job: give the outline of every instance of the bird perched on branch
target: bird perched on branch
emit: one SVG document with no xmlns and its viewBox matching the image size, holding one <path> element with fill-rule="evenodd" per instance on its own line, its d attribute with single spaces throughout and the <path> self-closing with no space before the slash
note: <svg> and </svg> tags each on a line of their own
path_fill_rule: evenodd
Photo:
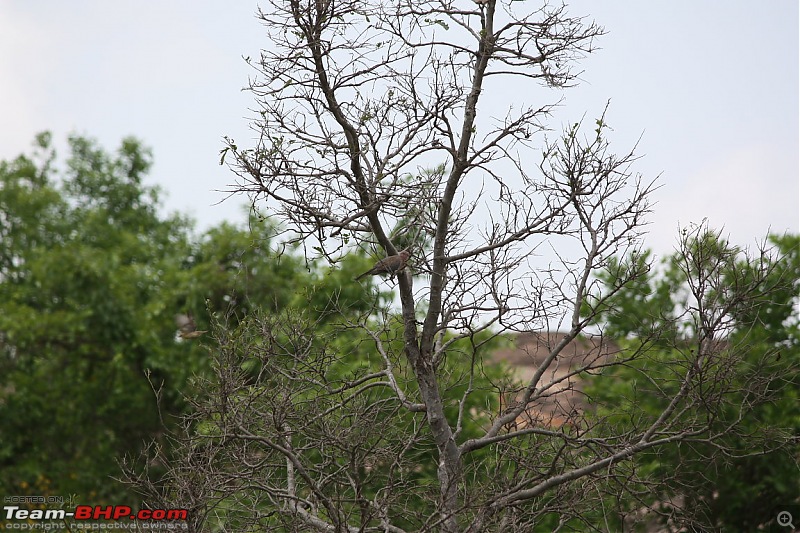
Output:
<svg viewBox="0 0 800 533">
<path fill-rule="evenodd" d="M 390 274 L 390 277 L 394 277 L 394 275 L 405 267 L 411 254 L 408 249 L 401 250 L 397 255 L 389 256 L 377 262 L 373 267 L 373 268 L 355 278 L 357 281 L 368 275 Z"/>
</svg>

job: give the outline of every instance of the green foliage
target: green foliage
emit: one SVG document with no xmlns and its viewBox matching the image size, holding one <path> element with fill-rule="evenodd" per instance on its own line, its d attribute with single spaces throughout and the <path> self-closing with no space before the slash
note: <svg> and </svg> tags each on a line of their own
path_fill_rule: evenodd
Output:
<svg viewBox="0 0 800 533">
<path fill-rule="evenodd" d="M 207 337 L 191 341 L 178 339 L 174 316 L 180 313 L 193 313 L 199 330 L 207 330 L 211 321 L 206 311 L 223 314 L 233 325 L 257 306 L 276 310 L 291 303 L 298 286 L 305 287 L 309 278 L 292 255 L 277 257 L 269 250 L 270 223 L 251 220 L 252 233 L 226 224 L 211 230 L 195 244 L 190 241 L 191 223 L 183 217 L 160 215 L 158 190 L 143 183 L 152 161 L 150 152 L 134 139 L 125 139 L 116 153 L 109 153 L 85 137 L 70 137 L 68 158 L 63 172 L 57 172 L 49 134 L 40 134 L 33 154 L 0 163 L 0 436 L 0 488 L 7 494 L 76 494 L 93 504 L 132 502 L 132 495 L 110 478 L 121 474 L 116 461 L 125 455 L 137 455 L 145 443 L 161 436 L 187 408 L 182 393 L 189 393 L 189 377 L 209 369 L 208 353 L 199 346 L 212 340 Z M 253 234 L 264 240 L 253 243 Z"/>
<path fill-rule="evenodd" d="M 19 493 L 44 478 L 55 495 L 77 493 L 103 501 L 122 496 L 119 487 L 110 480 L 118 453 L 141 445 L 142 437 L 157 434 L 160 424 L 154 396 L 144 372 L 151 369 L 155 385 L 172 377 L 168 368 L 153 363 L 174 345 L 170 291 L 160 274 L 177 269 L 188 248 L 185 221 L 175 218 L 160 221 L 156 213 L 157 190 L 141 187 L 141 178 L 150 166 L 149 154 L 133 139 L 126 140 L 116 156 L 107 154 L 85 138 L 69 138 L 71 154 L 61 186 L 57 184 L 51 162 L 55 159 L 47 135 L 40 135 L 35 159 L 24 156 L 0 165 L 0 230 L 3 236 L 0 248 L 0 353 L 2 357 L 2 400 L 0 406 L 2 485 L 6 493 Z"/>
<path fill-rule="evenodd" d="M 125 456 L 136 457 L 153 438 L 169 449 L 170 443 L 164 436 L 190 408 L 185 399 L 206 396 L 193 376 L 208 373 L 214 360 L 202 345 L 215 344 L 211 334 L 190 341 L 176 338 L 175 314 L 191 313 L 199 330 L 237 331 L 253 324 L 247 317 L 257 310 L 262 320 L 289 311 L 313 321 L 329 349 L 347 356 L 327 371 L 338 380 L 361 375 L 379 361 L 369 361 L 361 336 L 331 334 L 342 311 L 354 320 L 390 303 L 391 292 L 372 291 L 377 279 L 354 284 L 353 278 L 371 265 L 372 259 L 351 252 L 334 269 L 307 263 L 290 253 L 275 254 L 270 247 L 275 228 L 265 218 L 251 217 L 246 230 L 227 223 L 213 228 L 192 243 L 190 220 L 160 214 L 158 189 L 143 184 L 152 162 L 150 152 L 134 139 L 125 139 L 116 153 L 109 153 L 87 137 L 70 137 L 67 163 L 59 173 L 49 133 L 39 135 L 32 155 L 0 162 L 0 444 L 0 487 L 8 494 L 75 494 L 94 504 L 134 502 L 132 494 L 110 478 L 121 475 L 116 461 Z M 236 367 L 250 380 L 267 370 L 260 359 L 248 355 Z M 214 432 L 208 419 L 199 428 Z"/>
<path fill-rule="evenodd" d="M 671 497 L 682 499 L 686 517 L 698 525 L 728 531 L 754 531 L 775 518 L 780 507 L 799 501 L 797 449 L 776 444 L 800 434 L 800 336 L 798 331 L 797 296 L 800 283 L 800 236 L 793 235 L 769 237 L 777 252 L 749 257 L 709 231 L 688 240 L 684 253 L 668 257 L 659 276 L 649 269 L 649 253 L 615 262 L 600 277 L 610 298 L 603 303 L 607 329 L 620 339 L 621 359 L 630 358 L 625 364 L 606 371 L 601 379 L 591 380 L 586 390 L 595 407 L 595 414 L 608 434 L 622 434 L 655 419 L 678 393 L 685 375 L 698 371 L 715 378 L 692 382 L 691 397 L 705 403 L 708 412 L 699 417 L 697 409 L 678 410 L 675 421 L 688 429 L 706 428 L 695 438 L 679 444 L 663 446 L 638 455 L 634 463 L 640 476 L 654 484 L 630 488 L 650 495 L 640 502 L 627 501 L 628 511 L 647 503 L 655 505 Z M 709 323 L 698 316 L 700 310 L 713 304 L 730 310 L 723 316 L 708 312 L 725 324 L 726 336 L 715 340 L 719 355 L 697 368 L 696 351 Z M 640 275 L 629 289 L 613 292 L 619 281 L 632 268 Z M 738 291 L 747 286 L 757 287 L 753 298 L 739 298 Z M 703 287 L 693 280 L 717 278 L 719 282 Z M 675 316 L 675 308 L 690 309 L 683 315 Z M 711 436 L 719 438 L 713 445 L 705 439 Z"/>
<path fill-rule="evenodd" d="M 595 304 L 599 313 L 594 316 L 596 325 L 602 317 L 605 332 L 612 338 L 621 339 L 629 337 L 648 338 L 657 333 L 662 340 L 675 339 L 678 333 L 674 327 L 676 302 L 673 298 L 673 287 L 680 287 L 675 269 L 669 269 L 656 279 L 652 274 L 652 255 L 649 250 L 620 259 L 611 258 L 607 267 L 596 276 L 608 292 L 613 292 L 615 296 Z M 592 299 L 587 299 L 583 304 L 583 314 L 590 315 Z"/>
</svg>

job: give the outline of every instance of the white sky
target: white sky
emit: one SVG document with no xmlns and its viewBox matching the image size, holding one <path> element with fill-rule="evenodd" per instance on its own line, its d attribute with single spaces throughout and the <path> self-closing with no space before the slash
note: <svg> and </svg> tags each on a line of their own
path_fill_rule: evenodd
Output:
<svg viewBox="0 0 800 533">
<path fill-rule="evenodd" d="M 599 43 L 601 49 L 583 62 L 582 86 L 566 91 L 566 102 L 552 126 L 598 116 L 609 98 L 612 104 L 607 118 L 614 131 L 615 148 L 623 153 L 643 134 L 639 151 L 644 157 L 635 168 L 646 176 L 662 175 L 647 245 L 661 254 L 670 252 L 676 243 L 678 226 L 708 218 L 713 227 L 723 227 L 735 243 L 752 244 L 767 233 L 800 230 L 798 103 L 798 1 L 790 0 L 763 2 L 723 0 L 614 1 L 570 1 L 570 13 L 591 17 L 610 32 Z M 254 19 L 255 1 L 222 2 L 205 0 L 135 1 L 81 0 L 46 2 L 39 0 L 0 0 L 0 158 L 9 159 L 28 150 L 37 131 L 52 130 L 60 148 L 69 132 L 90 135 L 108 149 L 116 149 L 122 137 L 132 134 L 154 149 L 155 164 L 150 181 L 164 188 L 166 209 L 191 214 L 203 229 L 224 220 L 242 222 L 243 197 L 215 205 L 226 196 L 222 192 L 234 177 L 218 164 L 223 134 L 233 137 L 241 147 L 254 135 L 247 129 L 251 95 L 241 91 L 251 73 L 240 56 L 255 55 L 266 44 L 260 24 Z M 513 94 L 497 96 L 507 103 Z"/>
</svg>

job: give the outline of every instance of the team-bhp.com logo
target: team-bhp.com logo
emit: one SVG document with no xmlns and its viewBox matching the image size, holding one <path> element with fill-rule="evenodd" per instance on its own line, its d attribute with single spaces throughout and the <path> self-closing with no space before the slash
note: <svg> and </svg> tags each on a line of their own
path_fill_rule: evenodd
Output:
<svg viewBox="0 0 800 533">
<path fill-rule="evenodd" d="M 77 521 L 82 520 L 123 520 L 127 519 L 148 521 L 175 520 L 187 520 L 189 512 L 185 509 L 142 509 L 135 512 L 130 506 L 99 506 L 79 505 L 71 512 L 60 509 L 24 509 L 17 506 L 7 505 L 3 507 L 5 520 L 63 520 L 69 518 Z"/>
</svg>

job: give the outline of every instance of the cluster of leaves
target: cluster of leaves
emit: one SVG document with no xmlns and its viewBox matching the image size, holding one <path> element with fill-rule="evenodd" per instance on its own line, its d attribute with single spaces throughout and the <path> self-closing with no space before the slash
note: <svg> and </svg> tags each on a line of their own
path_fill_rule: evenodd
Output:
<svg viewBox="0 0 800 533">
<path fill-rule="evenodd" d="M 605 303 L 602 326 L 622 344 L 621 359 L 637 353 L 629 362 L 604 372 L 604 379 L 591 380 L 586 391 L 595 406 L 595 414 L 607 425 L 609 434 L 623 434 L 642 420 L 658 416 L 678 393 L 686 375 L 698 377 L 690 381 L 690 397 L 696 400 L 696 408 L 680 411 L 675 420 L 689 428 L 698 427 L 698 407 L 710 405 L 702 423 L 707 428 L 692 439 L 639 454 L 630 468 L 636 470 L 641 479 L 652 481 L 632 488 L 624 505 L 634 516 L 639 508 L 662 509 L 664 516 L 727 531 L 754 531 L 773 521 L 782 507 L 800 501 L 800 487 L 797 482 L 799 456 L 795 445 L 800 434 L 800 320 L 797 310 L 800 281 L 800 235 L 770 236 L 772 252 L 749 256 L 711 231 L 702 230 L 685 240 L 688 253 L 678 253 L 664 260 L 659 271 L 652 270 L 649 252 L 613 262 L 600 278 L 607 290 L 618 292 Z M 710 317 L 725 325 L 722 335 L 708 336 L 708 321 L 700 316 L 713 300 L 727 312 Z M 750 283 L 759 288 L 752 300 L 738 302 L 731 299 L 736 290 Z M 635 282 L 618 290 L 620 273 L 638 271 Z M 686 279 L 717 280 L 702 291 L 699 284 L 686 284 Z M 704 360 L 697 355 L 712 346 L 717 355 Z M 698 258 L 696 262 L 687 262 L 687 256 Z M 751 413 L 742 419 L 745 406 Z"/>
<path fill-rule="evenodd" d="M 158 190 L 143 183 L 151 164 L 151 153 L 134 139 L 125 139 L 116 153 L 108 153 L 87 138 L 75 136 L 68 140 L 70 154 L 63 169 L 59 168 L 49 133 L 39 135 L 32 155 L 0 163 L 0 435 L 0 487 L 8 494 L 76 495 L 89 503 L 136 503 L 129 489 L 111 478 L 120 477 L 119 458 L 139 456 L 155 440 L 171 458 L 173 442 L 168 436 L 179 427 L 180 418 L 195 409 L 192 436 L 212 442 L 219 414 L 208 414 L 215 396 L 234 376 L 263 409 L 268 395 L 290 390 L 292 372 L 319 367 L 322 389 L 359 380 L 374 368 L 362 333 L 340 322 L 343 315 L 357 321 L 378 307 L 389 306 L 389 293 L 372 293 L 370 283 L 352 283 L 354 275 L 367 269 L 373 260 L 357 253 L 343 258 L 336 268 L 322 268 L 290 254 L 271 252 L 268 236 L 276 230 L 265 219 L 252 217 L 246 230 L 225 223 L 192 240 L 192 223 L 183 217 L 160 215 Z M 399 434 L 421 421 L 389 402 L 366 418 L 351 416 L 325 405 L 323 391 L 303 386 L 293 392 L 290 401 L 271 413 L 272 418 L 289 411 L 314 423 L 303 430 L 315 437 L 325 427 L 349 428 L 347 442 L 356 445 L 359 426 L 387 425 L 382 441 L 397 445 L 387 421 L 393 420 Z M 417 467 L 434 461 L 414 461 L 414 453 L 430 453 L 429 447 L 409 450 L 409 494 L 420 503 L 426 499 L 415 481 L 436 476 Z M 199 329 L 213 329 L 215 334 L 189 341 L 178 338 L 174 316 L 183 313 L 192 313 Z M 384 339 L 393 354 L 402 352 L 395 321 Z M 292 345 L 291 357 L 268 356 L 271 347 Z M 488 390 L 475 400 L 490 406 L 497 394 Z M 397 379 L 408 380 L 408 369 L 397 359 Z M 300 324 L 307 324 L 302 335 L 279 333 Z M 154 478 L 161 477 L 164 463 L 148 465 Z M 376 387 L 371 394 L 389 396 Z M 358 400 L 373 405 L 373 396 Z M 381 483 L 366 483 L 375 492 Z M 293 345 L 310 338 L 307 347 Z M 219 350 L 207 348 L 219 339 Z M 454 387 L 453 398 L 464 392 Z"/>
<path fill-rule="evenodd" d="M 151 153 L 134 139 L 125 139 L 116 153 L 108 153 L 86 138 L 76 136 L 69 138 L 69 158 L 60 169 L 49 133 L 37 136 L 35 153 L 0 163 L 0 436 L 0 488 L 7 494 L 46 493 L 65 496 L 75 494 L 92 503 L 132 501 L 126 488 L 109 478 L 119 475 L 118 457 L 140 451 L 147 441 L 160 437 L 187 408 L 183 398 L 190 376 L 209 369 L 208 355 L 197 342 L 178 339 L 174 315 L 192 312 L 200 329 L 208 329 L 207 312 L 226 310 L 237 320 L 256 307 L 275 309 L 287 306 L 307 277 L 298 260 L 287 255 L 279 258 L 269 251 L 269 225 L 262 220 L 251 220 L 254 233 L 225 224 L 210 230 L 194 243 L 189 219 L 160 215 L 158 190 L 143 183 L 151 164 Z M 264 236 L 264 241 L 254 243 L 252 235 Z"/>
</svg>

